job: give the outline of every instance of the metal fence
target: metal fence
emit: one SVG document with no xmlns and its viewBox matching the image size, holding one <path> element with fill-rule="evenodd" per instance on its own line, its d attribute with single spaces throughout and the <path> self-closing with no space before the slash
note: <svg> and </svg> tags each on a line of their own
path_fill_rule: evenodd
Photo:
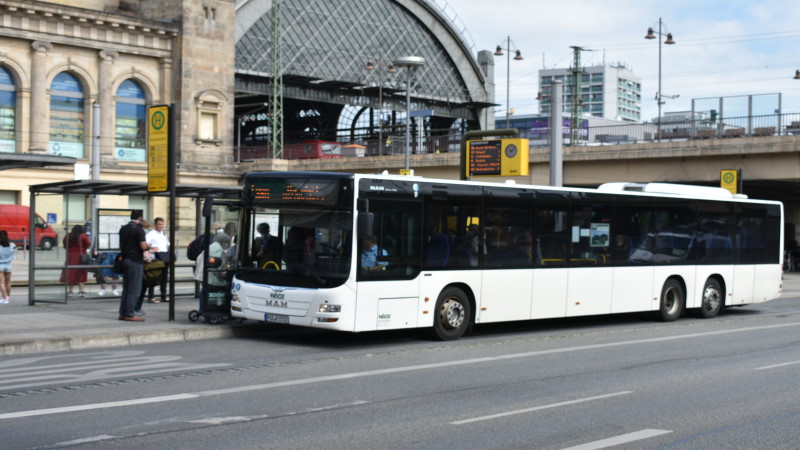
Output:
<svg viewBox="0 0 800 450">
<path fill-rule="evenodd" d="M 565 146 L 596 146 L 694 140 L 699 139 L 719 139 L 792 135 L 800 135 L 800 113 L 735 117 L 726 117 L 722 119 L 680 120 L 672 120 L 668 117 L 662 119 L 660 124 L 650 122 L 642 123 L 630 123 L 584 127 L 578 130 L 576 142 L 570 142 L 572 129 L 565 125 L 562 130 Z M 343 147 L 350 145 L 363 146 L 364 150 L 360 152 L 346 152 L 332 157 L 364 157 L 406 154 L 406 146 L 404 136 L 384 136 L 384 142 L 380 142 L 376 139 L 368 139 L 347 143 L 341 143 Z M 411 154 L 430 154 L 460 151 L 461 133 L 451 133 L 424 137 L 421 141 L 412 136 Z M 529 139 L 530 148 L 547 148 L 550 144 L 550 128 L 532 128 L 520 130 L 520 137 Z M 272 157 L 269 146 L 260 147 L 243 147 L 235 151 L 238 162 Z"/>
</svg>

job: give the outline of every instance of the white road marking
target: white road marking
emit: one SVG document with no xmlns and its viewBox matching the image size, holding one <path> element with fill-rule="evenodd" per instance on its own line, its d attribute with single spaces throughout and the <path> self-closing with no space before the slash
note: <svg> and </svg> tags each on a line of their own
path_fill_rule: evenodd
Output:
<svg viewBox="0 0 800 450">
<path fill-rule="evenodd" d="M 547 409 L 577 404 L 603 399 L 615 397 L 632 393 L 634 391 L 623 391 L 619 392 L 567 401 L 523 409 L 478 417 L 451 422 L 450 425 L 460 425 L 504 417 L 532 412 Z"/>
<path fill-rule="evenodd" d="M 122 355 L 116 352 L 96 353 L 80 356 L 90 360 L 55 364 L 39 364 L 64 359 L 55 357 L 27 358 L 14 361 L 13 365 L 0 365 L 0 389 L 7 390 L 28 388 L 63 383 L 85 383 L 112 378 L 154 375 L 183 371 L 196 371 L 229 366 L 230 364 L 217 363 L 213 364 L 188 364 L 180 362 L 182 356 L 162 355 L 147 356 L 142 352 L 132 352 Z"/>
<path fill-rule="evenodd" d="M 197 394 L 179 394 L 130 400 L 112 402 L 88 404 L 54 408 L 14 412 L 10 413 L 0 414 L 0 420 L 47 415 L 90 410 L 139 405 L 189 399 L 198 397 Z"/>
<path fill-rule="evenodd" d="M 123 436 L 104 435 L 95 436 L 79 439 L 54 444 L 53 447 L 64 447 L 77 445 L 81 444 L 101 442 L 113 439 L 118 439 Z"/>
<path fill-rule="evenodd" d="M 526 358 L 539 356 L 633 345 L 701 338 L 710 336 L 732 334 L 800 326 L 800 322 L 697 333 L 608 343 L 578 346 L 469 359 L 373 370 L 291 380 L 245 386 L 241 386 L 168 396 L 148 398 L 117 402 L 81 405 L 69 407 L 24 411 L 0 414 L 0 420 L 86 410 L 157 402 L 182 400 L 203 397 L 277 388 L 351 379 L 390 374 L 467 365 L 511 359 Z"/>
<path fill-rule="evenodd" d="M 588 443 L 568 448 L 563 450 L 593 450 L 605 448 L 650 438 L 666 434 L 673 433 L 669 430 L 645 429 L 639 431 L 613 437 Z"/>
<path fill-rule="evenodd" d="M 755 370 L 763 370 L 781 367 L 798 364 L 800 364 L 800 361 L 791 361 L 793 362 L 789 362 L 778 364 L 766 366 L 756 368 Z"/>
</svg>

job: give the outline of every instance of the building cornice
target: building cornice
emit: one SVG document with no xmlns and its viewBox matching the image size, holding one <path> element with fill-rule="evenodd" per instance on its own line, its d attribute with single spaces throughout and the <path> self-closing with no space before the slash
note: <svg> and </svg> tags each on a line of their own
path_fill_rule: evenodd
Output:
<svg viewBox="0 0 800 450">
<path fill-rule="evenodd" d="M 174 39 L 180 35 L 181 26 L 177 23 L 158 21 L 49 3 L 11 0 L 0 0 L 0 36 L 5 36 L 90 48 L 104 47 L 110 50 L 126 53 L 166 56 L 171 53 Z"/>
</svg>

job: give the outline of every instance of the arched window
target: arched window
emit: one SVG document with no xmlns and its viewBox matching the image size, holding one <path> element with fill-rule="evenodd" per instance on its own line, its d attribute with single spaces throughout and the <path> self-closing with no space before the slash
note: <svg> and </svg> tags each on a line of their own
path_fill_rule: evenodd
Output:
<svg viewBox="0 0 800 450">
<path fill-rule="evenodd" d="M 146 145 L 145 141 L 146 131 L 146 101 L 143 89 L 135 80 L 125 80 L 120 84 L 116 94 L 115 148 L 114 154 L 116 159 L 125 161 L 146 162 Z"/>
<path fill-rule="evenodd" d="M 0 67 L 0 152 L 11 153 L 16 152 L 16 141 L 15 137 L 16 123 L 15 119 L 16 113 L 16 95 L 14 81 L 10 74 L 2 67 Z"/>
<path fill-rule="evenodd" d="M 78 79 L 66 72 L 62 72 L 55 77 L 51 85 L 50 116 L 50 133 L 49 154 L 79 158 L 84 158 L 84 97 L 82 87 Z"/>
</svg>

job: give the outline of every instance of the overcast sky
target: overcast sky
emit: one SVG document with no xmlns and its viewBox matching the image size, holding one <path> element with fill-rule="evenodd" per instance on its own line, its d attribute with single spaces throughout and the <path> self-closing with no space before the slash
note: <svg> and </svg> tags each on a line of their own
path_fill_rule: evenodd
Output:
<svg viewBox="0 0 800 450">
<path fill-rule="evenodd" d="M 571 46 L 580 46 L 591 50 L 582 53 L 582 66 L 621 62 L 642 78 L 642 118 L 647 121 L 658 114 L 654 97 L 658 86 L 658 41 L 644 39 L 648 26 L 656 28 L 661 17 L 663 33 L 672 32 L 676 45 L 662 45 L 662 91 L 664 95 L 680 95 L 675 99 L 664 99 L 663 112 L 691 110 L 691 99 L 782 93 L 782 109 L 784 113 L 800 113 L 800 80 L 791 79 L 800 65 L 800 2 L 771 0 L 661 0 L 607 0 L 603 1 L 571 0 L 548 1 L 534 0 L 433 0 L 436 4 L 467 31 L 466 36 L 480 50 L 493 50 L 510 36 L 512 50 L 520 49 L 525 60 L 510 62 L 510 105 L 517 114 L 537 113 L 538 70 L 542 68 L 568 68 L 572 60 Z M 507 59 L 495 56 L 496 102 L 504 105 L 497 108 L 497 115 L 505 115 Z M 756 103 L 765 115 L 777 107 L 777 96 L 757 98 Z M 725 109 L 744 106 L 744 100 L 730 100 Z"/>
</svg>

